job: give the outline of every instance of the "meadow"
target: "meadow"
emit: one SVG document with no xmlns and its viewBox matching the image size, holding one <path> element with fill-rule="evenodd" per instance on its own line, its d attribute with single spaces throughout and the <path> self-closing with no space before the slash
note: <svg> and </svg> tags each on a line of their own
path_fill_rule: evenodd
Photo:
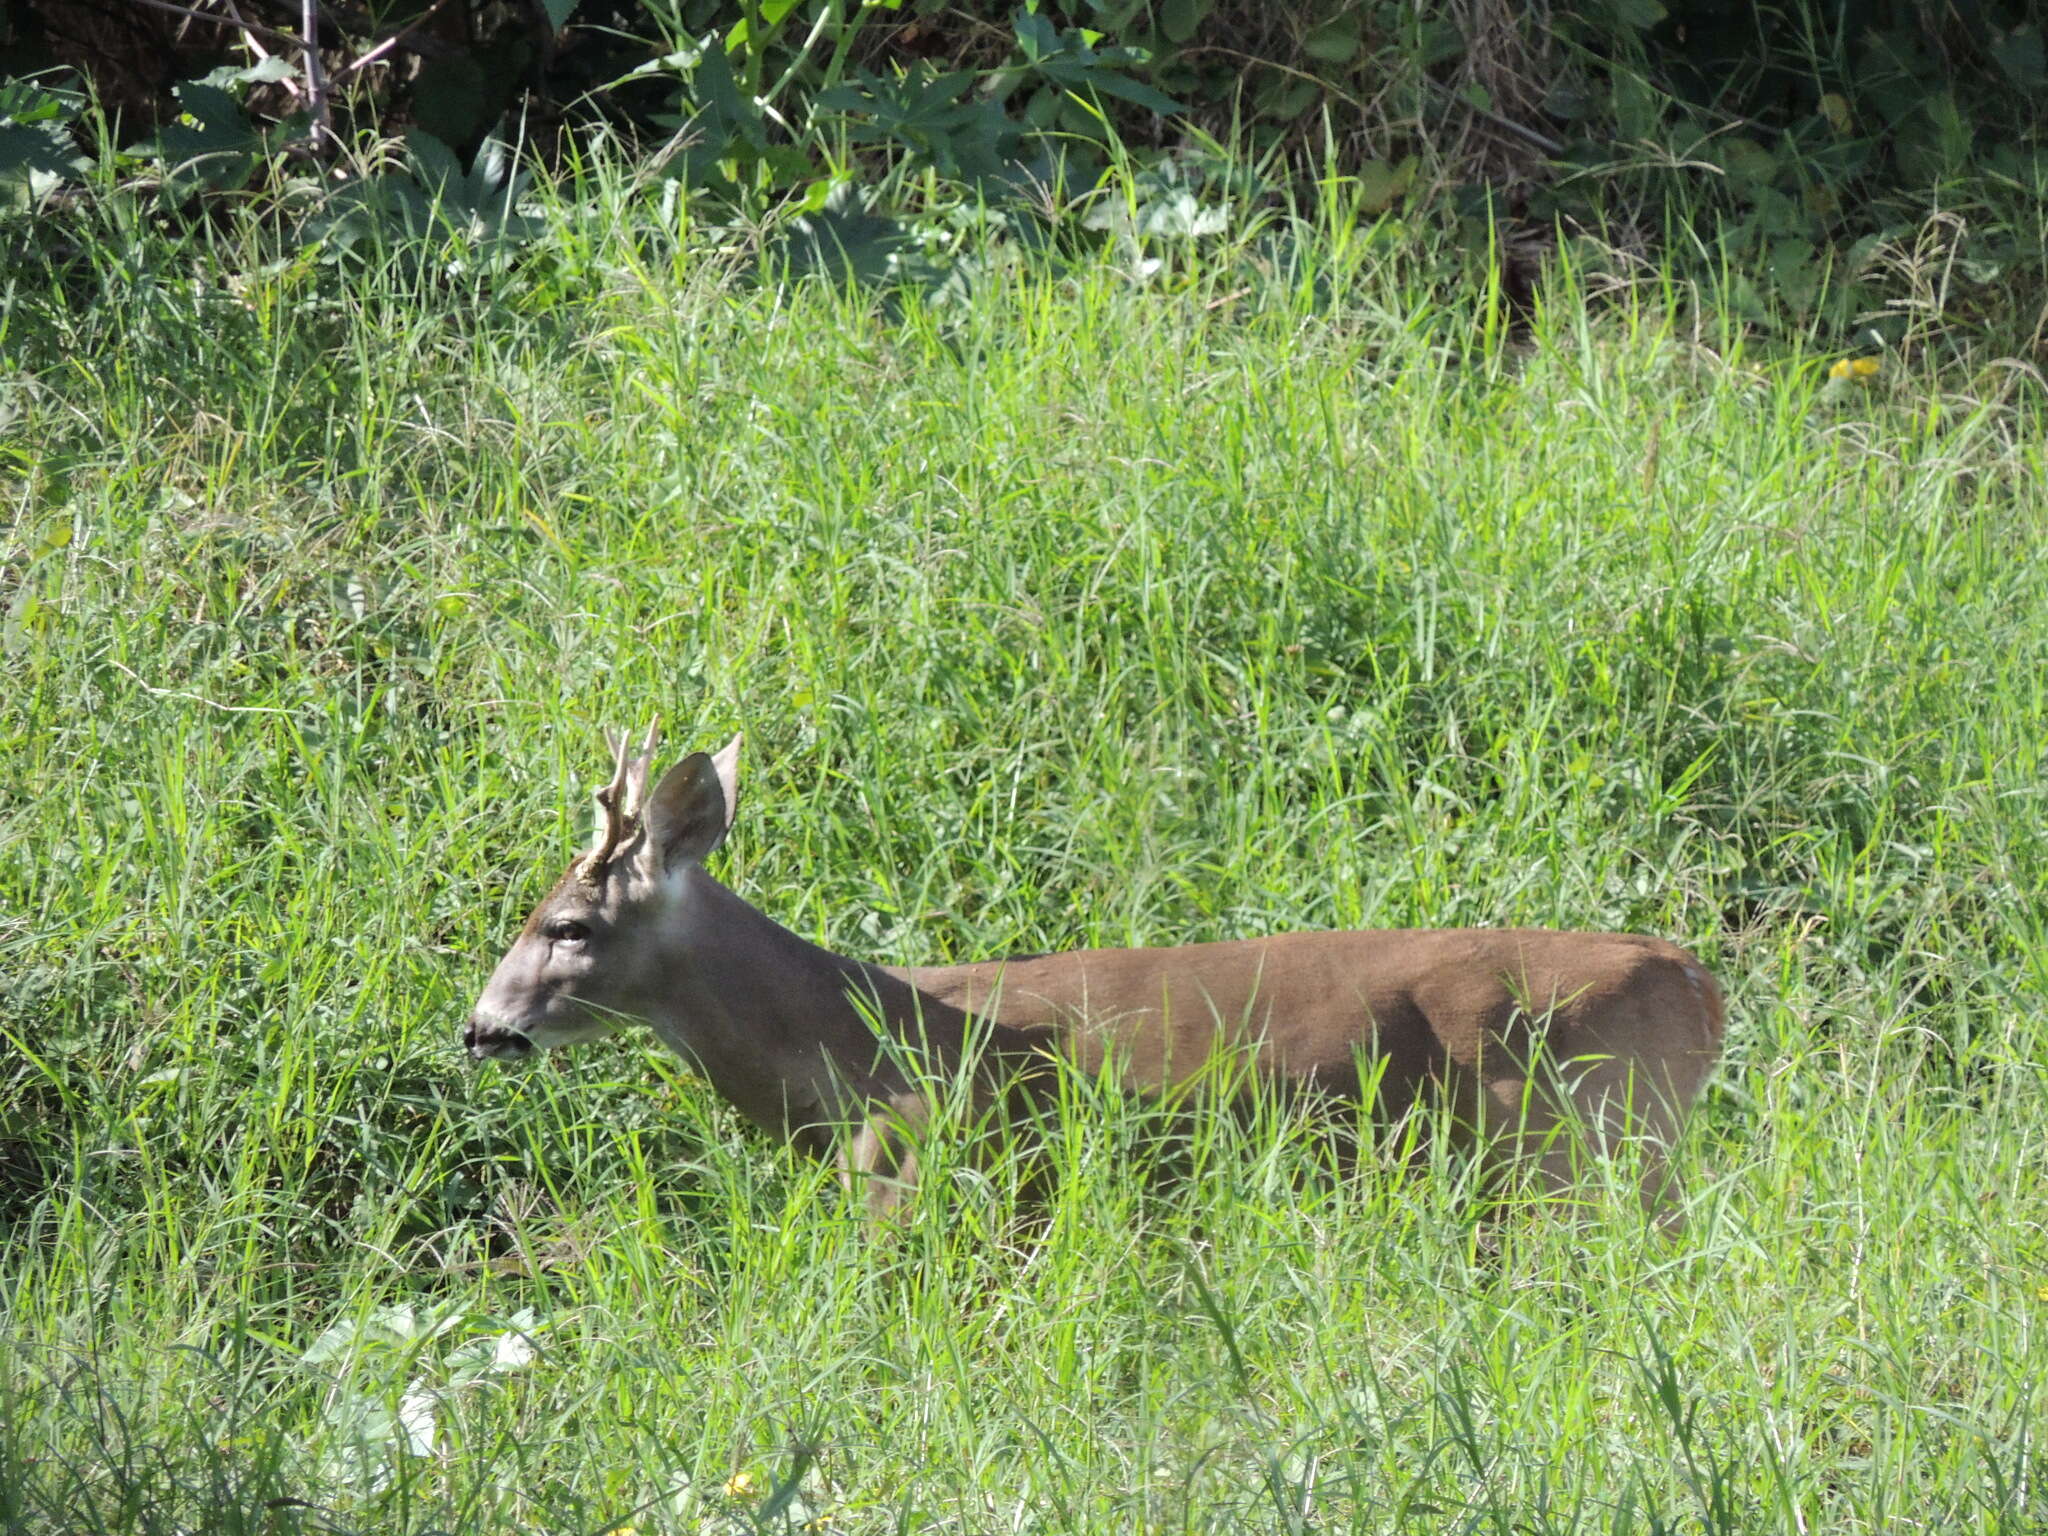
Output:
<svg viewBox="0 0 2048 1536">
<path fill-rule="evenodd" d="M 2045 1062 L 2048 405 L 2037 373 L 1888 352 L 1871 377 L 1830 379 L 1835 353 L 1756 344 L 1657 280 L 1591 297 L 1562 272 L 1525 336 L 1406 244 L 1305 222 L 1266 242 L 991 268 L 966 301 L 769 280 L 622 221 L 559 215 L 518 274 L 361 270 L 109 241 L 72 285 L 0 299 L 0 649 L 0 1528 L 8 1532 L 1514 1532 L 2033 1532 L 2048 1524 L 2048 1071 Z M 1020 1229 L 1001 1183 L 944 1161 L 904 1231 L 876 1240 L 823 1169 L 743 1128 L 643 1032 L 523 1067 L 465 1060 L 461 1021 L 498 952 L 587 832 L 601 729 L 661 716 L 675 752 L 748 733 L 740 822 L 713 872 L 801 935 L 904 964 L 1093 944 L 1176 943 L 1302 927 L 1536 924 L 1655 932 L 1695 948 L 1728 990 L 1729 1048 L 1684 1147 L 1685 1231 L 1652 1233 L 1617 1185 L 1579 1222 L 1539 1209 L 1485 1221 L 1457 1160 L 1328 1180 L 1279 1122 L 1205 1126 L 1194 1176 L 1153 1189 L 1131 1175 L 1146 1116 L 1078 1084 L 1051 1210 Z"/>
</svg>

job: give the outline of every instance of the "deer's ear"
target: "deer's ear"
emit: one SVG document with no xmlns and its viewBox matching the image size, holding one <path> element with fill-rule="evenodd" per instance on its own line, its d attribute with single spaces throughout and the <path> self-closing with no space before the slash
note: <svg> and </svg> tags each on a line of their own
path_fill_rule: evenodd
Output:
<svg viewBox="0 0 2048 1536">
<path fill-rule="evenodd" d="M 741 738 L 737 735 L 716 754 L 695 753 L 670 768 L 649 797 L 644 811 L 649 847 L 658 873 L 673 870 L 685 863 L 700 862 L 723 842 L 737 809 L 737 764 Z"/>
</svg>

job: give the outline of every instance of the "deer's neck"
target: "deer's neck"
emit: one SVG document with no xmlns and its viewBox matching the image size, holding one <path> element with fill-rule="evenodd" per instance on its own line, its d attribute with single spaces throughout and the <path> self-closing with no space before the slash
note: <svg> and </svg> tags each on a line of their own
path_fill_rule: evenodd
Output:
<svg viewBox="0 0 2048 1536">
<path fill-rule="evenodd" d="M 804 1127 L 842 1124 L 873 1099 L 905 1091 L 912 1060 L 941 1071 L 955 1064 L 964 1048 L 968 1021 L 956 1009 L 920 993 L 883 969 L 822 949 L 787 930 L 694 867 L 688 871 L 664 934 L 663 960 L 647 1013 L 658 1035 L 709 1077 L 713 1086 L 758 1124 L 803 1138 Z"/>
</svg>

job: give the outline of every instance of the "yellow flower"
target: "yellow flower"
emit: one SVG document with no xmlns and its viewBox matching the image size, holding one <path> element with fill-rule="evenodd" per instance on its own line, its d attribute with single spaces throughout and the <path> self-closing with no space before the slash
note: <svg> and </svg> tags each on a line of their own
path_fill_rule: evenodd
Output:
<svg viewBox="0 0 2048 1536">
<path fill-rule="evenodd" d="M 1852 380 L 1866 383 L 1876 378 L 1881 370 L 1881 361 L 1873 356 L 1852 359 L 1844 358 L 1837 361 L 1829 368 L 1828 377 L 1832 380 Z"/>
<path fill-rule="evenodd" d="M 759 1490 L 759 1482 L 751 1472 L 743 1470 L 732 1475 L 724 1485 L 724 1493 L 731 1498 L 743 1498 L 751 1496 Z"/>
<path fill-rule="evenodd" d="M 2044 1304 L 2048 1304 L 2048 1283 L 2044 1283 L 2036 1287 L 2035 1299 Z"/>
</svg>

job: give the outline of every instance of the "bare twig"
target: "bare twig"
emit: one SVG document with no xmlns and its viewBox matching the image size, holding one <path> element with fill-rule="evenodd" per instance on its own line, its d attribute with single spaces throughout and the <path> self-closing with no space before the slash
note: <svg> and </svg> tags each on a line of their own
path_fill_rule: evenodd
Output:
<svg viewBox="0 0 2048 1536">
<path fill-rule="evenodd" d="M 1566 148 L 1563 144 L 1525 125 L 1489 108 L 1478 106 L 1450 87 L 1424 73 L 1422 80 L 1446 100 L 1487 121 L 1502 130 L 1521 138 L 1536 148 L 1553 157 L 1561 156 Z"/>
<path fill-rule="evenodd" d="M 288 33 L 251 22 L 211 11 L 202 10 L 175 3 L 171 0 L 133 0 L 140 6 L 210 23 L 225 30 L 240 30 L 292 48 L 303 47 L 300 39 Z"/>
<path fill-rule="evenodd" d="M 257 38 L 292 51 L 305 51 L 304 38 L 248 19 L 230 5 L 228 14 L 177 3 L 173 0 L 131 0 L 136 5 L 242 32 L 253 43 Z M 448 0 L 436 0 L 426 13 L 375 45 L 342 72 L 351 74 L 397 47 L 428 58 L 448 57 L 454 50 L 436 37 L 414 35 Z M 359 12 L 333 6 L 320 7 L 308 0 L 301 0 L 306 10 L 318 14 L 321 10 L 344 25 L 367 23 L 368 18 Z"/>
<path fill-rule="evenodd" d="M 255 54 L 259 61 L 267 61 L 271 56 L 249 29 L 249 24 L 233 0 L 218 0 L 237 28 L 242 32 L 245 45 Z"/>
<path fill-rule="evenodd" d="M 345 76 L 359 72 L 378 60 L 387 53 L 397 48 L 414 46 L 409 40 L 412 34 L 422 29 L 440 12 L 449 0 L 433 0 L 432 4 L 410 23 L 375 45 L 340 72 Z"/>
<path fill-rule="evenodd" d="M 322 154 L 334 139 L 330 123 L 326 87 L 322 72 L 319 44 L 319 0 L 302 0 L 301 13 L 307 100 L 310 118 L 309 138 L 315 155 Z"/>
</svg>

